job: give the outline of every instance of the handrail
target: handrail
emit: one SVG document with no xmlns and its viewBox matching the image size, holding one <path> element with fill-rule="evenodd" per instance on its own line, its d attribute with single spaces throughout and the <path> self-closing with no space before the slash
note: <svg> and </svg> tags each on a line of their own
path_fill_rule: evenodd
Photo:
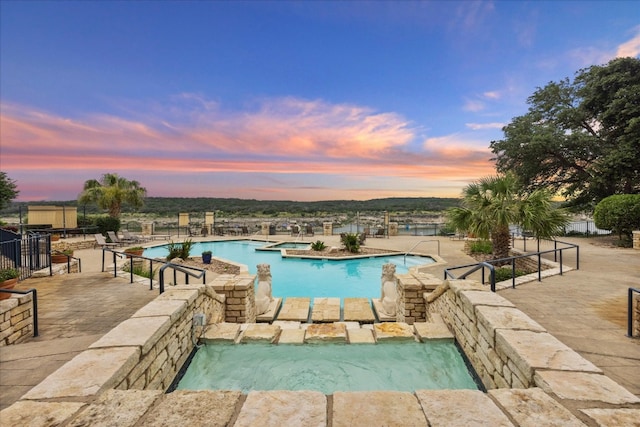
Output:
<svg viewBox="0 0 640 427">
<path fill-rule="evenodd" d="M 64 253 L 64 252 L 56 250 L 54 250 L 50 252 L 52 253 L 50 254 L 63 255 L 67 257 L 67 273 L 70 273 L 71 267 L 71 259 L 77 260 L 78 264 L 78 272 L 81 272 L 81 259 Z M 50 264 L 51 266 L 51 261 Z"/>
<path fill-rule="evenodd" d="M 458 277 L 459 278 L 465 278 L 470 274 L 482 268 L 482 283 L 484 283 L 484 264 L 487 268 L 491 264 L 491 290 L 495 293 L 495 277 L 493 264 L 505 264 L 509 263 L 514 271 L 512 275 L 512 288 L 515 288 L 515 260 L 522 258 L 529 258 L 536 255 L 538 259 L 538 281 L 542 280 L 541 258 L 543 254 L 554 253 L 554 259 L 557 260 L 559 255 L 559 271 L 561 276 L 563 273 L 563 251 L 575 248 L 577 252 L 577 264 L 576 269 L 579 269 L 579 246 L 564 242 L 557 242 L 560 243 L 571 245 L 570 247 L 550 249 L 550 250 L 534 252 L 505 258 L 489 260 L 482 262 L 460 266 L 451 267 L 444 270 L 444 278 L 450 277 L 456 280 L 456 277 L 451 274 L 451 270 L 463 268 L 474 267 L 473 269 Z"/>
<path fill-rule="evenodd" d="M 34 288 L 25 290 L 5 289 L 0 289 L 0 292 L 25 295 L 29 293 L 33 293 L 33 299 L 32 297 L 33 305 L 33 336 L 36 337 L 39 335 L 38 328 L 38 317 L 37 312 L 38 314 L 37 299 L 37 290 Z"/>
<path fill-rule="evenodd" d="M 102 264 L 102 272 L 105 272 L 105 252 L 109 252 L 113 253 L 114 277 L 117 277 L 117 271 L 116 261 L 117 257 L 130 258 L 133 264 L 133 258 L 150 261 L 150 272 L 153 273 L 153 262 L 164 264 L 160 269 L 159 276 L 160 293 L 164 293 L 164 271 L 167 267 L 171 267 L 174 269 L 174 281 L 177 280 L 175 273 L 177 271 L 184 272 L 187 285 L 188 283 L 188 277 L 203 278 L 203 284 L 206 283 L 206 272 L 207 270 L 189 266 L 160 261 L 156 259 L 145 257 L 141 255 L 137 255 L 114 250 L 105 246 L 103 249 Z M 130 283 L 133 283 L 133 265 L 130 267 Z M 149 290 L 153 290 L 153 274 L 150 274 L 150 286 Z M 200 274 L 191 273 L 189 270 L 198 271 Z"/>
<path fill-rule="evenodd" d="M 633 336 L 633 293 L 635 292 L 640 294 L 640 289 L 630 287 L 628 290 L 628 313 L 627 332 L 627 336 L 632 338 Z"/>
<path fill-rule="evenodd" d="M 174 281 L 176 281 L 176 272 L 179 271 L 185 273 L 185 280 L 186 284 L 190 284 L 188 279 L 190 276 L 198 279 L 202 277 L 203 281 L 203 284 L 206 284 L 206 270 L 172 263 L 168 262 L 160 268 L 159 275 L 159 292 L 161 295 L 164 291 L 164 272 L 166 268 L 173 268 L 174 272 Z M 199 271 L 199 274 L 195 274 L 194 272 L 189 270 L 195 270 Z"/>
<path fill-rule="evenodd" d="M 436 239 L 433 239 L 429 240 L 423 240 L 418 242 L 407 251 L 404 255 L 404 263 L 406 267 L 406 259 L 407 255 L 411 252 L 418 246 L 423 243 L 432 242 L 437 242 L 437 248 L 438 256 L 440 256 L 440 241 Z"/>
</svg>

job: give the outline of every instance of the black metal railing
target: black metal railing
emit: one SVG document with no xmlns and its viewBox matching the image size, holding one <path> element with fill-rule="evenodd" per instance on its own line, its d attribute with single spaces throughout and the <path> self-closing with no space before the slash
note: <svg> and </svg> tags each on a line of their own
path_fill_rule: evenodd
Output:
<svg viewBox="0 0 640 427">
<path fill-rule="evenodd" d="M 113 258 L 114 277 L 118 276 L 117 258 L 130 258 L 130 270 L 129 268 L 130 283 L 134 283 L 134 260 L 149 261 L 149 272 L 150 290 L 153 290 L 154 269 L 154 265 L 163 265 L 159 269 L 159 283 L 160 293 L 164 293 L 164 273 L 167 268 L 172 268 L 174 272 L 173 275 L 173 282 L 177 284 L 177 271 L 181 272 L 185 274 L 185 283 L 189 284 L 189 277 L 202 278 L 204 283 L 206 283 L 206 270 L 194 267 L 182 265 L 164 261 L 139 255 L 124 252 L 105 247 L 102 256 L 102 272 L 105 272 L 105 254 L 111 251 Z"/>
<path fill-rule="evenodd" d="M 485 268 L 490 271 L 489 281 L 492 293 L 496 291 L 495 270 L 495 265 L 510 265 L 512 270 L 511 278 L 512 282 L 512 288 L 515 288 L 516 282 L 516 261 L 520 259 L 535 257 L 537 261 L 537 269 L 538 281 L 542 281 L 542 259 L 544 255 L 553 254 L 554 259 L 559 265 L 559 274 L 562 275 L 565 267 L 563 252 L 569 250 L 576 249 L 576 269 L 579 269 L 579 246 L 564 242 L 558 242 L 556 243 L 568 245 L 565 247 L 556 247 L 553 249 L 498 259 L 448 268 L 444 270 L 444 279 L 450 278 L 453 279 L 465 279 L 476 271 L 481 270 L 481 283 L 485 284 Z M 451 272 L 458 269 L 469 269 L 457 277 Z"/>
<path fill-rule="evenodd" d="M 67 273 L 71 273 L 71 266 L 72 260 L 73 260 L 77 261 L 78 269 L 79 274 L 81 271 L 81 259 L 65 253 L 61 251 L 53 250 L 50 255 L 57 255 L 64 256 L 66 257 L 67 269 Z M 52 269 L 51 262 L 50 264 L 50 270 Z M 50 271 L 50 275 L 52 275 L 52 271 Z"/>
<path fill-rule="evenodd" d="M 37 291 L 34 287 L 30 289 L 26 290 L 4 289 L 0 289 L 0 292 L 15 294 L 25 295 L 31 293 L 33 294 L 32 300 L 33 304 L 33 336 L 36 337 L 39 335 L 38 328 L 38 314 L 37 295 Z"/>
<path fill-rule="evenodd" d="M 46 234 L 36 234 L 25 236 L 6 230 L 0 230 L 0 269 L 13 268 L 19 270 L 19 279 L 24 280 L 30 277 L 34 271 L 40 270 L 51 266 L 50 254 L 51 248 L 50 235 Z"/>
<path fill-rule="evenodd" d="M 576 249 L 575 268 L 579 270 L 579 245 L 574 244 L 553 239 L 527 239 L 518 238 L 512 235 L 511 244 L 511 248 L 519 250 L 531 255 L 539 253 L 547 255 L 545 258 L 551 259 L 555 262 L 559 262 L 563 251 L 569 249 Z M 535 248 L 531 248 L 533 244 Z"/>
<path fill-rule="evenodd" d="M 631 288 L 631 286 L 628 290 L 628 308 L 627 331 L 627 337 L 633 337 L 633 311 L 634 313 L 633 294 L 636 293 L 640 293 L 640 289 L 636 288 Z"/>
</svg>

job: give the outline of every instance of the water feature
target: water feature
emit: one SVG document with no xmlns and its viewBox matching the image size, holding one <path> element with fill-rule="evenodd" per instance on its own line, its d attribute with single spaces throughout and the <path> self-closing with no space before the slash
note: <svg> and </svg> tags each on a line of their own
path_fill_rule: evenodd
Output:
<svg viewBox="0 0 640 427">
<path fill-rule="evenodd" d="M 219 389 L 248 391 L 255 390 L 313 390 L 328 394 L 338 391 L 396 390 L 413 392 L 418 389 L 474 389 L 478 388 L 455 344 L 450 341 L 434 341 L 426 343 L 411 342 L 407 343 L 290 345 L 256 344 L 208 344 L 198 350 L 178 384 L 176 389 Z"/>
</svg>

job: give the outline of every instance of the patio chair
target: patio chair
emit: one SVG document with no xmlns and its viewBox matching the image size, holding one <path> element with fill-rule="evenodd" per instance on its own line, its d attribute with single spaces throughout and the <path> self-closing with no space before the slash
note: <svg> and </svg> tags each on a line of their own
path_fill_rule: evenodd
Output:
<svg viewBox="0 0 640 427">
<path fill-rule="evenodd" d="M 314 234 L 313 226 L 309 225 L 307 225 L 306 228 L 306 235 L 310 236 L 314 236 L 315 232 Z"/>
<path fill-rule="evenodd" d="M 379 228 L 374 235 L 374 237 L 385 237 L 385 229 L 383 228 Z"/>
<path fill-rule="evenodd" d="M 300 232 L 300 229 L 298 225 L 292 225 L 291 228 L 291 236 L 298 236 Z"/>
<path fill-rule="evenodd" d="M 102 248 L 109 247 L 115 247 L 119 245 L 116 243 L 112 243 L 106 242 L 105 238 L 102 234 L 98 233 L 97 233 L 93 235 L 95 239 L 94 248 L 98 247 L 96 246 L 101 246 Z"/>
<path fill-rule="evenodd" d="M 138 242 L 149 241 L 147 240 L 149 239 L 144 236 L 131 234 L 128 230 L 123 230 L 122 233 L 123 237 L 122 240 L 124 240 L 128 242 Z"/>
<path fill-rule="evenodd" d="M 124 242 L 118 238 L 118 237 L 114 231 L 107 231 L 108 236 L 113 244 L 114 243 L 115 243 L 120 246 L 124 246 L 125 242 Z"/>
</svg>

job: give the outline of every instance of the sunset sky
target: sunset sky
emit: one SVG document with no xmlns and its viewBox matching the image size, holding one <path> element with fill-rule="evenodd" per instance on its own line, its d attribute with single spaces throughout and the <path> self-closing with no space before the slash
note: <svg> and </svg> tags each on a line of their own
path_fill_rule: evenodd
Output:
<svg viewBox="0 0 640 427">
<path fill-rule="evenodd" d="M 162 1 L 115 2 L 1 1 L 0 10 L 0 169 L 17 183 L 21 201 L 76 199 L 85 181 L 112 172 L 140 182 L 150 196 L 221 197 L 309 201 L 393 197 L 457 197 L 468 182 L 495 172 L 488 143 L 502 137 L 501 127 L 528 110 L 526 101 L 536 88 L 572 76 L 580 69 L 619 57 L 640 55 L 640 9 L 636 1 L 465 1 L 410 2 Z"/>
</svg>

